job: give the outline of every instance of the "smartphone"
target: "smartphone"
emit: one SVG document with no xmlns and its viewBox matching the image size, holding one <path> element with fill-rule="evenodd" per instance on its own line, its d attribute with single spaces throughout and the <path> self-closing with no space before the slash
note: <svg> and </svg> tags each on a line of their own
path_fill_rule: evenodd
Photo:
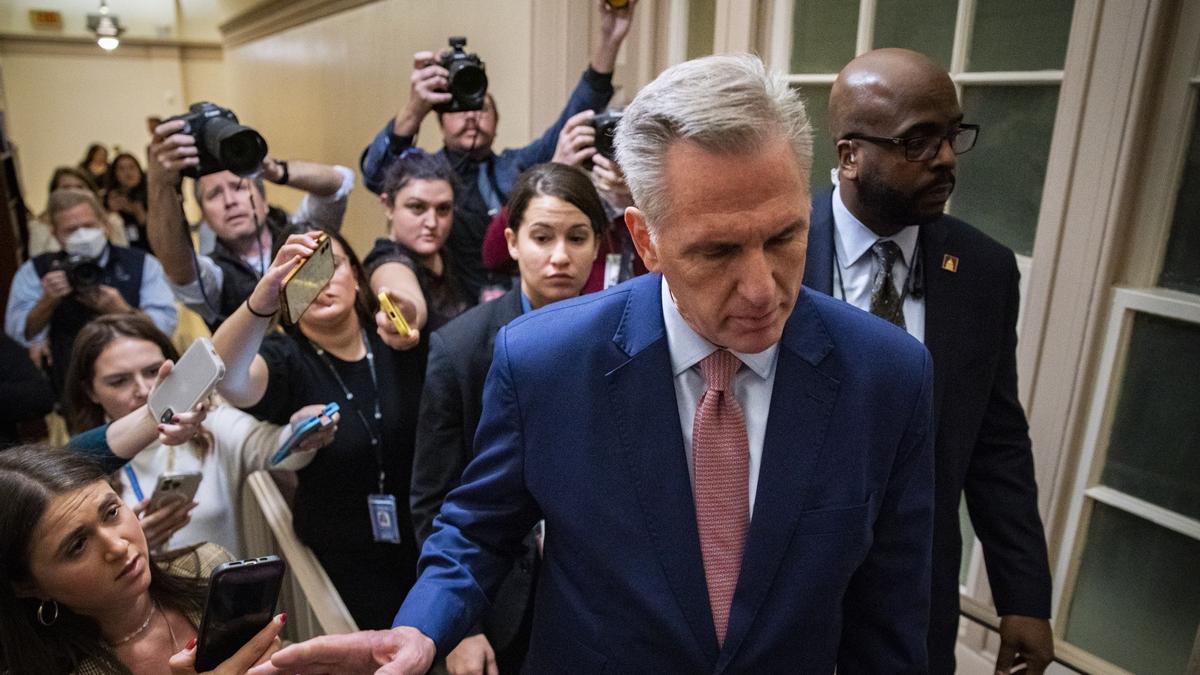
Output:
<svg viewBox="0 0 1200 675">
<path fill-rule="evenodd" d="M 299 445 L 303 441 L 313 433 L 327 426 L 321 417 L 330 418 L 341 409 L 335 401 L 327 404 L 320 415 L 309 417 L 298 424 L 292 434 L 276 452 L 270 460 L 271 465 L 276 465 L 290 455 Z"/>
<path fill-rule="evenodd" d="M 317 247 L 313 254 L 303 260 L 284 278 L 281 299 L 284 320 L 293 326 L 330 281 L 335 270 L 330 238 L 324 233 L 320 233 L 317 238 Z"/>
<path fill-rule="evenodd" d="M 189 348 L 174 366 L 171 372 L 149 396 L 148 406 L 155 419 L 162 423 L 168 423 L 175 414 L 189 411 L 209 395 L 225 374 L 225 365 L 208 337 L 200 337 L 195 339 Z"/>
<path fill-rule="evenodd" d="M 196 650 L 195 671 L 200 672 L 211 671 L 232 656 L 272 620 L 285 570 L 284 562 L 274 554 L 263 557 L 227 562 L 216 568 L 210 577 L 207 601 L 200 628 Z"/>
<path fill-rule="evenodd" d="M 195 497 L 203 474 L 197 470 L 189 472 L 169 472 L 160 475 L 153 494 L 147 506 L 146 513 L 152 512 L 172 501 L 178 501 L 191 502 Z"/>
<path fill-rule="evenodd" d="M 398 332 L 403 337 L 407 337 L 412 333 L 409 325 L 402 314 L 391 301 L 386 292 L 379 292 L 378 299 L 382 309 L 389 318 Z"/>
</svg>

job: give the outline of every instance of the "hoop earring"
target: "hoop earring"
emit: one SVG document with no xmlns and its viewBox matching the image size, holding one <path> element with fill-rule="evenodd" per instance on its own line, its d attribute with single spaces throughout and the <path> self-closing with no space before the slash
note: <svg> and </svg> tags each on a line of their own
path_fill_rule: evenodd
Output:
<svg viewBox="0 0 1200 675">
<path fill-rule="evenodd" d="M 44 613 L 47 601 L 43 599 L 39 605 L 36 612 L 36 618 L 41 625 L 49 627 L 55 623 L 59 617 L 59 607 L 56 601 L 50 599 L 48 602 L 52 603 L 53 607 L 53 616 L 46 620 Z"/>
</svg>

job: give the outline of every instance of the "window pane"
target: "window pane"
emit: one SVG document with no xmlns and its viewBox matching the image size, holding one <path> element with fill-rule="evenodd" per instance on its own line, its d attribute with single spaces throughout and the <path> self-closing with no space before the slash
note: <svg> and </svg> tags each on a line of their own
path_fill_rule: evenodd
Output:
<svg viewBox="0 0 1200 675">
<path fill-rule="evenodd" d="M 945 68 L 949 69 L 954 33 L 958 0 L 877 0 L 874 30 L 874 48 L 901 47 L 921 52 L 936 60 Z"/>
<path fill-rule="evenodd" d="M 687 58 L 690 59 L 712 54 L 714 46 L 715 16 L 715 0 L 690 0 L 688 12 Z"/>
<path fill-rule="evenodd" d="M 793 16 L 793 37 L 790 73 L 836 73 L 856 54 L 856 41 L 859 6 L 858 1 L 836 0 L 796 0 Z"/>
<path fill-rule="evenodd" d="M 1174 219 L 1162 273 L 1159 282 L 1161 286 L 1200 294 L 1200 110 L 1195 115 L 1195 121 L 1174 211 Z"/>
<path fill-rule="evenodd" d="M 832 187 L 830 171 L 836 167 L 837 161 L 835 146 L 829 134 L 828 117 L 828 104 L 830 87 L 825 85 L 803 85 L 798 87 L 807 109 L 813 131 L 813 165 L 810 183 L 813 194 Z"/>
<path fill-rule="evenodd" d="M 1200 584 L 1196 583 L 1195 565 L 1200 558 L 1200 542 L 1103 504 L 1093 502 L 1093 510 L 1069 614 L 1065 637 L 1069 641 L 1116 665 L 1141 675 L 1163 673 L 1172 675 L 1185 672 L 1200 617 Z"/>
<path fill-rule="evenodd" d="M 1020 254 L 1030 256 L 1032 252 L 1058 96 L 1058 85 L 1031 86 L 972 86 L 963 88 L 964 122 L 980 124 L 982 128 L 976 147 L 959 158 L 958 183 L 951 202 L 952 212 Z"/>
<path fill-rule="evenodd" d="M 1149 314 L 1137 314 L 1133 319 L 1128 352 L 1101 483 L 1192 518 L 1200 518 L 1200 414 L 1200 330 L 1200 326 Z"/>
<path fill-rule="evenodd" d="M 977 0 L 967 68 L 971 71 L 993 71 L 1058 70 L 1063 68 L 1074 2 L 1070 0 Z"/>
</svg>

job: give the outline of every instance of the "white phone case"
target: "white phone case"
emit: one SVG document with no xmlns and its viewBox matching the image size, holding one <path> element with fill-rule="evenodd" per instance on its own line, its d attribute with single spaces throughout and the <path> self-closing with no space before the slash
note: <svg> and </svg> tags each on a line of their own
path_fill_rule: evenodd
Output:
<svg viewBox="0 0 1200 675">
<path fill-rule="evenodd" d="M 153 417 L 161 423 L 168 423 L 173 415 L 190 410 L 210 394 L 225 373 L 224 363 L 208 338 L 200 337 L 195 340 L 167 377 L 150 395 L 148 404 Z"/>
<path fill-rule="evenodd" d="M 151 497 L 147 510 L 148 513 L 158 509 L 169 500 L 177 500 L 189 502 L 194 499 L 202 478 L 201 471 L 166 473 L 160 475 L 154 492 Z"/>
</svg>

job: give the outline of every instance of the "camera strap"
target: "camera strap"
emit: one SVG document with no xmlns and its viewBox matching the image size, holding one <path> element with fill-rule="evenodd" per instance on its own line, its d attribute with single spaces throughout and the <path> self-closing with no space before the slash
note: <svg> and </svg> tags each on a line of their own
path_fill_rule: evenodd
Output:
<svg viewBox="0 0 1200 675">
<path fill-rule="evenodd" d="M 480 165 L 477 178 L 478 188 L 481 195 L 487 206 L 489 216 L 494 217 L 501 209 L 503 205 L 495 179 L 494 157 L 489 157 L 485 164 Z"/>
</svg>

